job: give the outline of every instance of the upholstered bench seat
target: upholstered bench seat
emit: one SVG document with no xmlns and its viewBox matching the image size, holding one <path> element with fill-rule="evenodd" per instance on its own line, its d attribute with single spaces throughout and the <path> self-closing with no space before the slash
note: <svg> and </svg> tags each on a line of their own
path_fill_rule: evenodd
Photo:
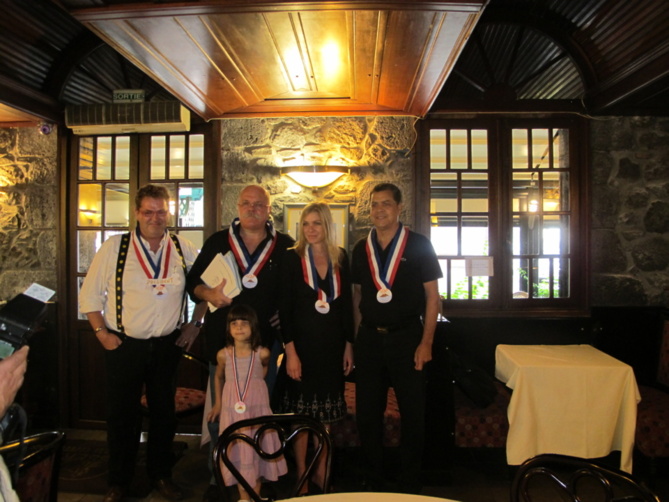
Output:
<svg viewBox="0 0 669 502">
<path fill-rule="evenodd" d="M 642 399 L 638 404 L 637 413 L 637 420 L 635 438 L 635 445 L 642 454 L 651 459 L 669 457 L 669 393 L 649 386 L 639 386 Z"/>
<path fill-rule="evenodd" d="M 507 415 L 507 410 L 510 398 L 510 392 L 502 383 L 495 381 L 497 392 L 493 403 L 484 408 L 476 406 L 458 387 L 454 385 L 455 431 L 454 443 L 456 447 L 467 448 L 473 448 L 488 447 L 501 448 L 505 447 L 509 427 Z"/>
<path fill-rule="evenodd" d="M 358 447 L 360 444 L 355 415 L 355 383 L 350 382 L 346 382 L 345 387 L 345 397 L 347 405 L 347 415 L 344 420 L 338 422 L 331 425 L 330 431 L 334 447 L 339 448 L 354 447 Z M 400 438 L 400 415 L 394 390 L 391 387 L 388 392 L 387 406 L 384 415 L 384 421 L 383 425 L 384 431 L 384 446 L 392 447 L 399 446 Z"/>
</svg>

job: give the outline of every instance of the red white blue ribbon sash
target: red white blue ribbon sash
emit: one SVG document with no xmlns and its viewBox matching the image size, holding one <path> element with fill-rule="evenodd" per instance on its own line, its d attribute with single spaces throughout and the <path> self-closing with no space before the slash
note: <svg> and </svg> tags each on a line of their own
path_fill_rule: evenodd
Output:
<svg viewBox="0 0 669 502">
<path fill-rule="evenodd" d="M 376 286 L 377 290 L 387 289 L 391 289 L 408 239 L 408 231 L 400 222 L 400 226 L 388 247 L 388 252 L 385 262 L 381 263 L 381 251 L 377 242 L 376 235 L 376 230 L 374 227 L 369 233 L 366 244 L 366 248 L 370 269 L 372 273 L 372 278 Z"/>
<path fill-rule="evenodd" d="M 251 358 L 245 383 L 243 389 L 240 389 L 238 372 L 237 365 L 236 349 L 233 344 L 233 368 L 235 379 L 235 386 L 237 394 L 237 398 L 238 402 L 244 403 L 245 398 L 248 390 L 250 381 L 252 376 L 252 371 L 254 363 L 255 357 L 255 351 L 252 351 Z"/>
<path fill-rule="evenodd" d="M 257 256 L 252 256 L 247 249 L 241 237 L 241 231 L 239 218 L 235 218 L 232 223 L 229 233 L 229 244 L 243 275 L 253 275 L 257 277 L 261 270 L 267 262 L 276 244 L 277 239 L 275 230 L 270 222 L 266 222 L 266 227 L 267 233 L 271 236 L 260 253 L 253 253 Z"/>
<path fill-rule="evenodd" d="M 305 283 L 309 285 L 313 290 L 317 292 L 318 300 L 330 303 L 340 296 L 341 286 L 341 277 L 339 267 L 333 269 L 332 263 L 328 261 L 328 270 L 327 277 L 330 283 L 330 295 L 326 294 L 318 285 L 318 274 L 315 263 L 311 246 L 307 244 L 305 248 L 305 255 L 301 260 Z"/>
<path fill-rule="evenodd" d="M 148 279 L 153 282 L 154 288 L 160 279 L 166 279 L 169 268 L 169 262 L 171 254 L 172 243 L 171 239 L 164 239 L 164 246 L 160 251 L 156 262 L 154 262 L 149 251 L 144 244 L 140 236 L 138 227 L 136 231 L 132 233 L 132 239 L 133 247 L 140 265 Z"/>
</svg>

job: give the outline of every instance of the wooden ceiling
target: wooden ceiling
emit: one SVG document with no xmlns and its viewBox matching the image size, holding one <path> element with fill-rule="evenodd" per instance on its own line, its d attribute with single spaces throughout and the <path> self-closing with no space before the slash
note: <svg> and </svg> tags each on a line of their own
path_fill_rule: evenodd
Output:
<svg viewBox="0 0 669 502">
<path fill-rule="evenodd" d="M 63 109 L 68 105 L 108 103 L 115 88 L 143 88 L 149 100 L 179 100 L 192 110 L 195 121 L 240 116 L 398 114 L 421 116 L 438 113 L 504 111 L 570 111 L 589 115 L 630 114 L 669 116 L 669 2 L 662 0 L 631 2 L 627 0 L 558 0 L 386 1 L 297 2 L 257 0 L 182 1 L 82 0 L 0 0 L 0 126 L 39 121 L 63 123 Z"/>
</svg>

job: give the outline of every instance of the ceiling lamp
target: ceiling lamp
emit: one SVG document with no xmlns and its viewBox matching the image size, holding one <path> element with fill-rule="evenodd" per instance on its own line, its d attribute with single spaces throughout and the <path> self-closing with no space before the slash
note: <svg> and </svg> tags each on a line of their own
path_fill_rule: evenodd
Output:
<svg viewBox="0 0 669 502">
<path fill-rule="evenodd" d="M 294 181 L 299 184 L 306 187 L 315 188 L 323 187 L 331 184 L 345 174 L 349 172 L 345 166 L 286 166 L 281 169 L 281 173 L 289 177 Z"/>
</svg>

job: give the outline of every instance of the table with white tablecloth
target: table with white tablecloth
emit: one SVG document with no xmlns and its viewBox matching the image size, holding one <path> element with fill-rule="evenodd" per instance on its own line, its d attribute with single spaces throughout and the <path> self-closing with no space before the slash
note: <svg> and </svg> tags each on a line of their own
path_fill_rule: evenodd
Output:
<svg viewBox="0 0 669 502">
<path fill-rule="evenodd" d="M 631 473 L 637 408 L 640 396 L 633 370 L 630 366 L 588 345 L 497 345 L 495 376 L 513 390 L 508 409 L 509 429 L 507 440 L 507 463 L 517 465 L 540 453 L 559 453 L 585 458 L 601 458 L 613 451 L 621 451 L 621 469 Z"/>
</svg>

